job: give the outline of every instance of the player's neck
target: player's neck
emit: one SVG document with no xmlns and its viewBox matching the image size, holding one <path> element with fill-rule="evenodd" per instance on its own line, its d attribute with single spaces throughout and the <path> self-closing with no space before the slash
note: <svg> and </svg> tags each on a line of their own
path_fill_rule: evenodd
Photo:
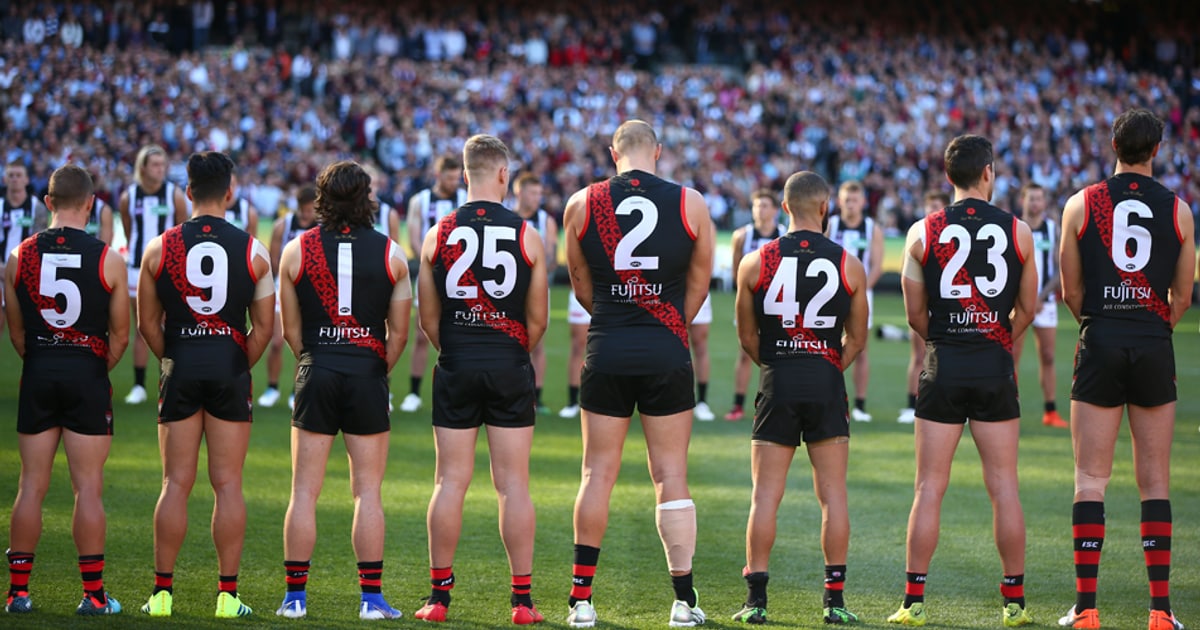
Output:
<svg viewBox="0 0 1200 630">
<path fill-rule="evenodd" d="M 157 194 L 162 189 L 165 184 L 165 181 L 159 181 L 155 182 L 150 180 L 143 179 L 143 182 L 139 186 L 145 194 L 152 195 Z"/>
<path fill-rule="evenodd" d="M 224 219 L 226 211 L 223 201 L 213 202 L 207 202 L 201 203 L 193 201 L 193 210 L 192 217 L 195 218 L 206 216 L 220 218 Z"/>
<path fill-rule="evenodd" d="M 778 223 L 775 221 L 771 221 L 760 224 L 756 222 L 753 225 L 753 229 L 760 235 L 770 234 L 776 232 L 778 228 Z"/>
<path fill-rule="evenodd" d="M 849 227 L 858 227 L 864 222 L 863 213 L 859 212 L 850 216 L 845 214 L 841 215 L 841 221 L 844 226 Z"/>
<path fill-rule="evenodd" d="M 29 198 L 27 191 L 22 188 L 21 190 L 14 189 L 10 189 L 5 196 L 6 205 L 10 207 L 16 207 L 23 206 Z"/>
<path fill-rule="evenodd" d="M 1123 163 L 1118 160 L 1114 174 L 1117 175 L 1128 173 L 1142 175 L 1146 177 L 1153 178 L 1153 173 L 1152 162 L 1148 161 L 1140 164 L 1127 164 Z"/>
<path fill-rule="evenodd" d="M 800 218 L 792 217 L 790 221 L 789 232 L 808 231 L 822 233 L 823 231 L 820 221 L 815 221 L 808 218 Z"/>
<path fill-rule="evenodd" d="M 967 188 L 956 188 L 954 194 L 954 203 L 958 203 L 969 200 L 975 200 L 982 201 L 986 203 L 990 203 L 988 197 L 983 190 L 977 187 Z"/>
<path fill-rule="evenodd" d="M 642 171 L 651 174 L 655 174 L 655 164 L 652 159 L 648 160 L 647 159 L 634 156 L 626 156 L 619 160 L 616 164 L 618 174 L 622 174 L 634 170 Z"/>
<path fill-rule="evenodd" d="M 434 194 L 441 198 L 449 198 L 456 193 L 456 189 L 446 190 L 442 189 L 440 185 L 433 187 Z"/>
<path fill-rule="evenodd" d="M 1034 214 L 1026 214 L 1024 221 L 1028 224 L 1031 229 L 1037 229 L 1041 227 L 1045 220 L 1045 212 Z"/>
<path fill-rule="evenodd" d="M 316 221 L 316 215 L 306 216 L 298 214 L 297 219 L 302 227 L 307 227 L 312 226 Z"/>
<path fill-rule="evenodd" d="M 467 202 L 486 202 L 502 204 L 505 194 L 504 188 L 499 186 L 468 186 L 467 195 Z"/>
<path fill-rule="evenodd" d="M 526 208 L 518 204 L 516 210 L 517 214 L 523 218 L 529 219 L 536 215 L 538 209 L 535 207 Z"/>
<path fill-rule="evenodd" d="M 85 229 L 88 221 L 88 212 L 84 209 L 79 210 L 57 210 L 53 212 L 50 224 L 50 229 L 65 228 L 71 228 L 79 230 Z"/>
</svg>

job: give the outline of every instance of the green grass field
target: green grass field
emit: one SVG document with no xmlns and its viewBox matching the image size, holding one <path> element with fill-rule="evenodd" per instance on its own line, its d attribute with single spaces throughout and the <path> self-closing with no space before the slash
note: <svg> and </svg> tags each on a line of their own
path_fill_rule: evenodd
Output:
<svg viewBox="0 0 1200 630">
<path fill-rule="evenodd" d="M 61 453 L 45 508 L 45 529 L 31 583 L 36 612 L 23 618 L 3 617 L 0 626 L 11 628 L 213 626 L 217 568 L 207 526 L 213 498 L 201 471 L 190 505 L 191 528 L 176 571 L 174 618 L 155 622 L 136 612 L 153 585 L 151 518 L 161 482 L 154 415 L 151 405 L 129 408 L 120 403 L 132 380 L 128 358 L 114 373 L 116 435 L 107 468 L 106 501 L 109 520 L 106 583 L 127 610 L 117 618 L 83 620 L 72 615 L 81 593 L 70 532 L 71 489 Z M 336 444 L 319 510 L 320 537 L 309 584 L 309 618 L 288 624 L 272 614 L 283 593 L 282 525 L 290 481 L 288 412 L 282 401 L 275 409 L 258 410 L 246 470 L 246 496 L 250 515 L 239 588 L 255 616 L 229 624 L 240 627 L 357 627 L 357 584 L 349 536 L 351 513 L 346 461 Z M 905 524 L 912 497 L 913 465 L 911 427 L 893 421 L 903 401 L 908 343 L 871 340 L 872 379 L 868 407 L 876 421 L 853 426 L 849 484 L 852 527 L 847 602 L 868 627 L 881 627 L 903 598 Z M 696 583 L 711 626 L 735 627 L 729 617 L 743 602 L 744 533 L 750 493 L 748 422 L 718 422 L 696 424 L 691 447 L 691 486 L 699 514 L 699 541 L 695 563 Z M 1070 523 L 1072 468 L 1068 433 L 1042 427 L 1032 340 L 1021 369 L 1025 424 L 1021 447 L 1021 486 L 1028 527 L 1027 595 L 1030 609 L 1039 625 L 1051 626 L 1074 599 Z M 654 522 L 653 498 L 639 429 L 630 434 L 595 586 L 601 628 L 664 628 L 672 594 Z M 942 519 L 942 539 L 930 573 L 927 595 L 931 626 L 947 628 L 1000 628 L 999 563 L 990 532 L 990 511 L 973 445 L 968 438 L 960 447 Z M 391 625 L 414 627 L 411 615 L 428 591 L 424 514 L 431 489 L 434 456 L 427 403 L 419 414 L 394 413 L 391 455 L 384 495 L 388 523 L 384 594 L 407 616 Z M 539 514 L 533 594 L 550 627 L 564 627 L 572 548 L 571 511 L 579 479 L 580 443 L 577 421 L 539 417 L 533 453 L 533 496 Z M 1182 621 L 1200 624 L 1200 458 L 1197 315 L 1181 323 L 1176 338 L 1181 396 L 1173 479 L 1175 522 L 1173 603 Z M 777 627 L 820 627 L 821 564 L 819 518 L 806 459 L 801 451 L 793 468 L 771 567 L 770 620 Z M 487 628 L 509 626 L 507 565 L 497 531 L 495 501 L 481 447 L 458 557 L 449 628 Z M 1145 627 L 1148 596 L 1138 532 L 1139 509 L 1126 430 L 1121 442 L 1107 504 L 1108 532 L 1100 578 L 1100 606 L 1106 628 Z M 6 342 L 0 354 L 3 445 L 0 449 L 0 516 L 7 523 L 20 469 L 14 434 L 19 362 Z M 719 416 L 729 407 L 736 342 L 731 320 L 732 294 L 714 295 L 713 372 L 709 401 Z M 567 358 L 566 289 L 553 290 L 545 400 L 555 411 L 566 402 L 564 367 Z M 1063 308 L 1057 347 L 1060 407 L 1067 405 L 1074 326 Z M 875 323 L 904 324 L 899 295 L 877 295 Z M 393 376 L 398 401 L 408 389 L 406 356 Z"/>
</svg>

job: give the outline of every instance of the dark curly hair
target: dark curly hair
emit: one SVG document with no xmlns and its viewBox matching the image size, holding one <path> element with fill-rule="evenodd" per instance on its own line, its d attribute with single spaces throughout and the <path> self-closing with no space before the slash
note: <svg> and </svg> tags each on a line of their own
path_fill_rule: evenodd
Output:
<svg viewBox="0 0 1200 630">
<path fill-rule="evenodd" d="M 339 161 L 324 168 L 317 178 L 316 185 L 315 211 L 319 222 L 328 229 L 341 230 L 345 228 L 372 227 L 378 210 L 378 203 L 370 198 L 371 188 L 370 175 L 355 161 Z"/>
</svg>

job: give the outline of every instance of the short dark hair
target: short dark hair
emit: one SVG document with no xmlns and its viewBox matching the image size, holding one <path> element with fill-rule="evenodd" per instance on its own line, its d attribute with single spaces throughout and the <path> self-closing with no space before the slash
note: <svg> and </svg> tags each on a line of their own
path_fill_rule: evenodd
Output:
<svg viewBox="0 0 1200 630">
<path fill-rule="evenodd" d="M 300 187 L 296 194 L 296 200 L 298 205 L 303 205 L 315 202 L 317 195 L 317 188 L 312 184 L 305 184 L 304 186 Z"/>
<path fill-rule="evenodd" d="M 518 192 L 527 186 L 532 185 L 542 185 L 541 180 L 533 173 L 529 171 L 525 171 L 515 179 L 513 186 L 514 191 Z"/>
<path fill-rule="evenodd" d="M 378 208 L 377 202 L 371 199 L 371 187 L 370 176 L 357 162 L 344 160 L 326 166 L 317 177 L 316 186 L 315 211 L 319 222 L 328 229 L 341 230 L 345 228 L 372 227 Z"/>
<path fill-rule="evenodd" d="M 210 202 L 223 200 L 226 193 L 230 187 L 235 166 L 231 158 L 223 153 L 214 151 L 192 153 L 187 162 L 188 186 L 194 202 Z"/>
<path fill-rule="evenodd" d="M 809 171 L 803 171 L 792 174 L 786 181 L 783 196 L 788 208 L 788 214 L 794 216 L 801 211 L 804 206 L 828 201 L 832 191 L 831 187 L 827 181 L 817 173 Z"/>
<path fill-rule="evenodd" d="M 452 170 L 463 170 L 463 163 L 455 156 L 449 155 L 445 155 L 440 157 L 435 161 L 434 166 L 436 172 L 439 173 Z"/>
<path fill-rule="evenodd" d="M 764 198 L 769 200 L 774 205 L 778 205 L 778 199 L 776 194 L 773 190 L 766 188 L 761 188 L 754 191 L 751 200 L 752 202 L 760 198 Z"/>
<path fill-rule="evenodd" d="M 944 206 L 949 205 L 951 201 L 950 195 L 941 190 L 930 190 L 925 193 L 924 198 L 925 202 L 938 201 Z"/>
<path fill-rule="evenodd" d="M 979 182 L 986 167 L 992 164 L 994 160 L 992 142 L 981 136 L 968 134 L 956 137 L 950 142 L 945 151 L 944 156 L 946 173 L 952 184 L 958 188 L 970 188 Z"/>
<path fill-rule="evenodd" d="M 1112 136 L 1118 159 L 1121 163 L 1132 165 L 1148 162 L 1152 157 L 1155 148 L 1161 141 L 1164 125 L 1163 121 L 1147 109 L 1135 108 L 1122 113 L 1113 123 Z"/>
<path fill-rule="evenodd" d="M 1031 181 L 1024 184 L 1021 189 L 1019 198 L 1023 200 L 1027 194 L 1036 191 L 1041 191 L 1045 192 L 1045 188 L 1036 182 Z"/>
<path fill-rule="evenodd" d="M 56 209 L 73 209 L 85 204 L 93 194 L 94 190 L 92 178 L 85 169 L 72 163 L 61 167 L 53 172 L 49 180 L 48 196 L 53 200 Z"/>
</svg>

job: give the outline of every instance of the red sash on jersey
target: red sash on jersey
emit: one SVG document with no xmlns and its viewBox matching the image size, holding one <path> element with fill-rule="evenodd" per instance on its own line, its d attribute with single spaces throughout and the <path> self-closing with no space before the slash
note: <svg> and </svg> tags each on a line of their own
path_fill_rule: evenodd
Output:
<svg viewBox="0 0 1200 630">
<path fill-rule="evenodd" d="M 333 325 L 340 327 L 360 328 L 361 326 L 353 314 L 341 315 L 337 305 L 337 284 L 330 271 L 321 237 L 321 228 L 306 230 L 300 237 L 303 256 L 303 273 L 309 276 L 313 288 Z M 373 335 L 362 338 L 346 339 L 352 344 L 372 351 L 385 361 L 387 354 L 385 344 Z"/>
<path fill-rule="evenodd" d="M 611 191 L 611 179 L 591 185 L 588 190 L 588 213 L 594 219 L 600 241 L 611 265 L 615 260 L 615 253 L 618 244 L 624 236 L 616 219 Z M 653 296 L 639 296 L 630 298 L 639 306 L 660 322 L 679 338 L 685 348 L 689 348 L 688 328 L 682 313 L 672 304 L 657 299 Z M 617 270 L 614 263 L 614 271 L 623 284 L 646 283 L 640 269 Z"/>
<path fill-rule="evenodd" d="M 1085 207 L 1088 214 L 1088 220 L 1095 224 L 1102 243 L 1110 260 L 1113 241 L 1113 222 L 1114 206 L 1107 182 L 1101 182 L 1085 188 Z M 1138 298 L 1139 302 L 1149 311 L 1170 324 L 1171 318 L 1170 308 L 1152 288 L 1149 280 L 1142 271 L 1130 272 L 1122 269 L 1114 263 L 1114 268 L 1124 282 L 1136 287 L 1148 288 L 1148 298 Z"/>
<path fill-rule="evenodd" d="M 462 256 L 465 246 L 460 243 L 452 246 L 447 244 L 448 236 L 457 226 L 457 212 L 445 216 L 438 224 L 437 254 L 442 264 L 448 269 Z M 524 324 L 507 317 L 495 319 L 484 318 L 484 322 L 493 329 L 506 334 L 519 343 L 526 351 L 530 351 L 528 332 Z M 476 292 L 476 298 L 463 300 L 475 311 L 485 313 L 495 313 L 499 311 L 481 286 L 470 267 L 462 274 L 463 282 L 470 286 L 481 287 Z M 525 225 L 522 221 L 522 228 L 518 235 L 524 252 L 523 240 Z"/>
<path fill-rule="evenodd" d="M 948 225 L 947 213 L 944 209 L 926 217 L 926 250 L 933 253 L 939 266 L 943 272 L 955 252 L 949 243 L 940 243 L 937 238 Z M 953 280 L 954 283 L 972 286 L 968 296 L 958 299 L 964 310 L 989 312 L 991 308 L 983 298 L 979 296 L 974 288 L 974 283 L 964 264 L 959 269 Z M 994 341 L 1011 354 L 1013 348 L 1013 341 L 1011 331 L 998 322 L 980 326 L 986 337 Z M 966 208 L 967 213 L 974 213 L 973 208 Z M 1015 229 L 1011 237 L 1015 240 L 1017 236 Z"/>
<path fill-rule="evenodd" d="M 53 296 L 43 295 L 40 290 L 41 256 L 37 246 L 37 236 L 25 240 L 19 247 L 18 262 L 18 282 L 26 287 L 30 298 L 39 309 L 46 309 L 58 312 L 58 306 Z M 97 358 L 108 360 L 108 344 L 106 339 L 96 336 L 87 335 L 72 327 L 58 328 L 53 326 L 55 336 L 62 335 L 63 340 L 73 345 L 89 347 Z M 103 268 L 100 273 L 103 280 Z"/>
<path fill-rule="evenodd" d="M 764 279 L 773 278 L 776 274 L 782 258 L 778 240 L 774 240 L 761 247 L 759 251 L 761 263 L 758 289 L 762 287 Z M 783 325 L 781 317 L 780 325 L 792 339 L 799 339 L 818 343 L 822 341 L 813 331 L 803 326 L 788 327 Z M 813 353 L 828 361 L 840 371 L 842 370 L 841 351 L 826 346 L 822 351 Z M 796 321 L 801 322 L 801 318 L 797 316 Z"/>
<path fill-rule="evenodd" d="M 186 271 L 187 252 L 182 235 L 182 224 L 167 230 L 162 237 L 162 265 L 174 287 L 185 301 L 187 297 L 206 298 L 202 289 L 195 287 L 187 280 Z M 246 334 L 230 325 L 217 313 L 203 314 L 189 307 L 187 308 L 199 325 L 214 327 L 227 327 L 230 331 L 230 336 L 244 353 L 248 353 Z"/>
</svg>

